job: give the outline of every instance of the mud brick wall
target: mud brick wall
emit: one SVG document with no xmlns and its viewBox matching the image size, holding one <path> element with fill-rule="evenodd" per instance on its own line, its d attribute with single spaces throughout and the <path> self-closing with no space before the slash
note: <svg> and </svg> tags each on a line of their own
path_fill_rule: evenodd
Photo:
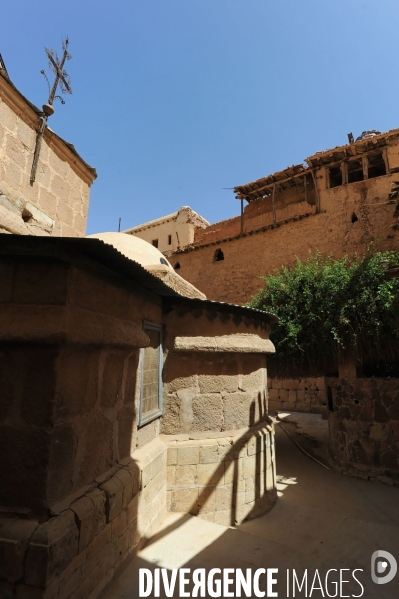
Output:
<svg viewBox="0 0 399 599">
<path fill-rule="evenodd" d="M 289 410 L 301 412 L 321 413 L 327 404 L 327 394 L 325 377 L 309 377 L 307 378 L 284 379 L 274 378 L 269 378 L 268 383 L 269 411 L 274 411 Z"/>
<path fill-rule="evenodd" d="M 197 232 L 197 243 L 169 257 L 171 265 L 180 264 L 179 274 L 207 295 L 209 299 L 241 304 L 247 302 L 264 285 L 260 278 L 276 269 L 294 264 L 297 258 L 305 261 L 311 249 L 318 249 L 325 255 L 332 253 L 334 257 L 364 252 L 373 239 L 377 250 L 397 249 L 399 230 L 393 217 L 394 207 L 387 204 L 393 181 L 398 178 L 396 173 L 329 189 L 327 181 L 327 170 L 324 166 L 315 172 L 320 198 L 320 214 L 314 214 L 316 207 L 308 205 L 304 213 L 305 202 L 293 203 L 282 209 L 288 211 L 279 226 L 266 226 L 270 217 L 263 200 L 252 201 L 248 216 L 248 226 L 252 229 L 240 237 L 236 237 L 239 232 L 239 217 L 218 223 Z M 387 148 L 389 168 L 399 168 L 399 158 L 397 140 Z M 215 254 L 220 248 L 225 259 L 215 262 Z M 259 203 L 259 214 L 255 213 Z"/>
<path fill-rule="evenodd" d="M 331 390 L 329 419 L 330 453 L 332 461 L 339 470 L 349 474 L 366 478 L 376 478 L 389 483 L 399 485 L 399 379 L 388 379 L 327 379 L 327 383 Z"/>
<path fill-rule="evenodd" d="M 33 519 L 3 518 L 0 524 L 0 596 L 4 599 L 83 599 L 98 597 L 127 558 L 137 550 L 162 522 L 166 514 L 167 447 L 157 439 L 144 448 L 135 452 L 97 479 L 86 489 L 63 500 L 52 512 L 52 517 L 44 523 Z"/>
<path fill-rule="evenodd" d="M 207 520 L 227 526 L 239 524 L 245 519 L 253 518 L 267 512 L 274 504 L 277 498 L 275 463 L 274 434 L 273 424 L 269 420 L 266 424 L 241 431 L 242 434 L 185 440 L 163 437 L 168 447 L 168 511 L 190 513 Z"/>
<path fill-rule="evenodd" d="M 30 176 L 36 140 L 36 135 L 40 122 L 38 115 L 18 94 L 4 78 L 0 77 L 0 233 L 5 231 L 19 234 L 69 236 L 85 236 L 91 184 L 96 176 L 75 153 L 54 133 L 47 129 L 42 144 L 35 183 L 30 184 Z"/>
</svg>

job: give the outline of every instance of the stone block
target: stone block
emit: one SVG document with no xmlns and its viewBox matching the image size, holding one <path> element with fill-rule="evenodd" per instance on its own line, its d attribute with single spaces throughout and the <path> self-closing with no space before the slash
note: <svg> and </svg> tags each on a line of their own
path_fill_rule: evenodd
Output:
<svg viewBox="0 0 399 599">
<path fill-rule="evenodd" d="M 238 375 L 231 375 L 233 376 L 218 374 L 212 375 L 198 375 L 198 382 L 201 395 L 202 394 L 228 392 L 234 392 L 238 390 Z"/>
<path fill-rule="evenodd" d="M 280 401 L 288 401 L 289 397 L 289 391 L 286 389 L 281 388 L 279 391 L 279 395 Z"/>
<path fill-rule="evenodd" d="M 247 391 L 259 389 L 263 389 L 266 385 L 266 368 L 261 368 L 247 374 L 243 374 L 242 379 L 241 387 L 243 391 Z"/>
<path fill-rule="evenodd" d="M 175 473 L 176 477 L 175 478 L 175 484 L 178 486 L 191 485 L 191 486 L 196 484 L 197 465 L 177 465 Z"/>
<path fill-rule="evenodd" d="M 296 397 L 298 401 L 303 402 L 301 401 L 305 401 L 305 390 L 303 389 L 298 389 L 296 393 Z"/>
<path fill-rule="evenodd" d="M 86 571 L 89 572 L 93 570 L 97 566 L 112 547 L 112 541 L 111 537 L 112 533 L 112 525 L 108 524 L 99 534 L 86 549 Z"/>
<path fill-rule="evenodd" d="M 269 387 L 268 394 L 269 402 L 274 400 L 278 400 L 279 398 L 279 390 L 276 388 L 274 388 L 270 389 Z"/>
<path fill-rule="evenodd" d="M 231 508 L 230 509 L 218 511 L 215 512 L 215 523 L 225 526 L 231 527 L 230 526 L 235 526 L 235 510 Z"/>
<path fill-rule="evenodd" d="M 175 447 L 168 447 L 167 450 L 167 464 L 168 466 L 177 465 L 177 448 Z"/>
<path fill-rule="evenodd" d="M 129 543 L 129 530 L 125 530 L 123 534 L 119 537 L 114 546 L 114 566 L 115 568 L 119 567 L 121 563 L 125 560 L 130 552 Z"/>
<path fill-rule="evenodd" d="M 132 472 L 124 468 L 122 468 L 115 473 L 115 477 L 119 479 L 122 483 L 123 487 L 123 494 L 122 507 L 125 508 L 131 500 L 133 495 L 134 488 Z"/>
<path fill-rule="evenodd" d="M 182 441 L 178 446 L 178 465 L 190 465 L 199 463 L 199 446 L 190 444 L 185 445 Z"/>
<path fill-rule="evenodd" d="M 198 500 L 197 502 L 201 513 L 210 512 L 210 511 L 215 512 L 216 510 L 216 486 L 198 487 Z"/>
<path fill-rule="evenodd" d="M 238 392 L 238 393 L 225 394 L 223 402 L 223 425 L 222 430 L 234 430 L 246 427 L 252 422 L 252 405 L 253 399 L 251 394 Z"/>
<path fill-rule="evenodd" d="M 296 402 L 297 398 L 297 393 L 296 389 L 290 389 L 289 392 L 289 402 L 294 403 Z"/>
<path fill-rule="evenodd" d="M 245 458 L 244 457 L 242 461 L 243 463 L 243 475 L 244 479 L 247 479 L 252 477 L 255 476 L 256 472 L 256 455 L 252 455 L 254 456 L 249 456 Z"/>
<path fill-rule="evenodd" d="M 174 490 L 172 491 L 171 502 L 171 512 L 182 512 L 196 514 L 198 511 L 198 487 L 189 488 Z"/>
<path fill-rule="evenodd" d="M 237 453 L 234 448 L 233 441 L 226 438 L 217 439 L 218 445 L 218 451 L 219 461 L 229 461 L 235 459 Z"/>
<path fill-rule="evenodd" d="M 105 492 L 106 498 L 106 512 L 107 522 L 110 522 L 121 512 L 123 504 L 123 492 L 124 488 L 122 483 L 120 479 L 114 476 L 113 477 L 101 485 L 100 484 L 100 488 Z"/>
<path fill-rule="evenodd" d="M 78 521 L 79 533 L 79 552 L 81 552 L 94 538 L 97 532 L 96 528 L 97 524 L 96 513 L 93 502 L 85 496 L 72 503 L 70 508 L 76 515 Z"/>
<path fill-rule="evenodd" d="M 23 520 L 16 518 L 5 519 L 0 528 L 0 578 L 9 582 L 15 582 L 23 578 L 24 572 L 24 561 L 29 539 L 40 523 L 36 521 L 30 520 Z"/>
<path fill-rule="evenodd" d="M 137 518 L 138 514 L 138 505 L 139 495 L 137 494 L 128 505 L 126 509 L 127 513 L 127 523 L 129 527 Z"/>
<path fill-rule="evenodd" d="M 38 527 L 31 537 L 27 553 L 25 567 L 25 582 L 30 585 L 46 587 L 56 575 L 60 574 L 78 553 L 78 541 L 79 533 L 75 521 L 74 513 L 70 510 L 66 510 L 56 517 L 52 518 Z"/>
<path fill-rule="evenodd" d="M 213 485 L 223 483 L 224 479 L 224 463 L 211 463 L 209 464 L 198 464 L 197 469 L 197 483 L 200 485 Z"/>
<path fill-rule="evenodd" d="M 172 488 L 176 483 L 176 466 L 167 466 L 167 478 L 168 488 Z M 185 466 L 180 466 L 180 468 L 185 468 Z M 195 470 L 195 466 L 190 466 L 188 467 L 193 467 Z"/>
<path fill-rule="evenodd" d="M 218 393 L 198 395 L 192 399 L 193 420 L 192 425 L 192 431 L 206 431 L 211 430 L 213 431 L 221 429 L 222 419 L 222 396 Z"/>
<path fill-rule="evenodd" d="M 116 542 L 127 530 L 127 510 L 123 510 L 111 523 L 111 534 L 112 542 Z"/>
<path fill-rule="evenodd" d="M 86 574 L 85 564 L 86 560 L 86 556 L 85 552 L 82 552 L 72 561 L 62 573 L 59 579 L 59 599 L 68 599 L 78 586 L 82 584 L 85 578 Z"/>
<path fill-rule="evenodd" d="M 215 506 L 216 511 L 231 510 L 233 503 L 233 484 L 228 484 L 226 485 L 221 485 L 216 487 L 216 508 Z"/>
<path fill-rule="evenodd" d="M 211 463 L 218 462 L 219 460 L 218 444 L 216 438 L 211 440 L 205 440 L 201 442 L 199 456 L 199 463 L 203 464 L 207 463 Z"/>
</svg>

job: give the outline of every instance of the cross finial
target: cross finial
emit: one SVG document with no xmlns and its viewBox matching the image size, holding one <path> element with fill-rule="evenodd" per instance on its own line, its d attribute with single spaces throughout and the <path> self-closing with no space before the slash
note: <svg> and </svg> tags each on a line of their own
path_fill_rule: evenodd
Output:
<svg viewBox="0 0 399 599">
<path fill-rule="evenodd" d="M 37 167 L 41 144 L 45 129 L 47 125 L 47 120 L 54 112 L 53 104 L 55 99 L 59 99 L 63 105 L 65 102 L 60 95 L 56 95 L 57 89 L 60 84 L 62 94 L 72 94 L 70 79 L 64 68 L 65 61 L 72 58 L 68 50 L 69 40 L 67 36 L 62 42 L 63 54 L 61 60 L 53 49 L 44 48 L 49 61 L 49 67 L 55 75 L 55 79 L 52 87 L 50 90 L 50 83 L 44 70 L 41 71 L 47 81 L 49 92 L 48 102 L 43 105 L 43 110 L 44 116 L 41 122 L 37 137 L 35 150 L 30 179 L 32 184 L 35 180 Z"/>
</svg>

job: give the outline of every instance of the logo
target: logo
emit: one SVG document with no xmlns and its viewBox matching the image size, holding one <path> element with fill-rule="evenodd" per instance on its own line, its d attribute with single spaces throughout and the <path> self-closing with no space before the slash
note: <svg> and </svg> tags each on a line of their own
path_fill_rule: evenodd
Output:
<svg viewBox="0 0 399 599">
<path fill-rule="evenodd" d="M 385 584 L 393 580 L 397 572 L 397 562 L 393 555 L 386 551 L 382 550 L 378 550 L 372 554 L 371 561 L 371 573 L 372 581 L 377 584 Z M 386 573 L 386 574 L 382 576 L 380 575 Z"/>
</svg>

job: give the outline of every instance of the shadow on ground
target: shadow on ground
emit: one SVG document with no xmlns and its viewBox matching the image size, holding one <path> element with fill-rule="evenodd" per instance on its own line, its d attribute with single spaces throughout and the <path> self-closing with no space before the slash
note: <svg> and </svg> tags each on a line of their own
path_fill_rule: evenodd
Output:
<svg viewBox="0 0 399 599">
<path fill-rule="evenodd" d="M 283 431 L 277 427 L 276 433 L 277 449 L 277 479 L 279 499 L 271 511 L 259 518 L 245 522 L 237 528 L 227 528 L 195 517 L 170 514 L 148 546 L 143 548 L 135 559 L 127 564 L 114 584 L 105 594 L 105 599 L 136 599 L 139 595 L 139 568 L 167 568 L 169 577 L 173 568 L 204 568 L 208 571 L 212 568 L 279 568 L 277 585 L 278 597 L 286 597 L 286 570 L 295 568 L 299 576 L 307 568 L 309 580 L 308 592 L 317 568 L 322 580 L 329 569 L 363 569 L 357 576 L 365 588 L 363 597 L 367 599 L 396 599 L 399 595 L 399 575 L 389 584 L 376 586 L 371 580 L 370 573 L 371 554 L 378 549 L 384 549 L 399 558 L 399 490 L 380 483 L 345 477 L 331 470 L 327 470 L 301 453 Z M 360 596 L 361 588 L 351 577 L 350 571 L 345 571 L 344 579 L 353 581 L 344 584 L 341 596 Z M 324 597 L 320 590 L 314 590 L 311 596 L 315 598 Z M 296 591 L 296 597 L 306 597 L 305 593 Z M 328 591 L 334 597 L 334 588 L 332 584 Z M 161 532 L 166 528 L 172 530 L 168 535 Z M 265 577 L 259 586 L 265 590 Z M 181 526 L 173 527 L 177 518 Z M 331 582 L 337 579 L 332 571 Z M 161 587 L 160 597 L 166 597 Z M 173 596 L 180 597 L 178 589 Z"/>
</svg>

